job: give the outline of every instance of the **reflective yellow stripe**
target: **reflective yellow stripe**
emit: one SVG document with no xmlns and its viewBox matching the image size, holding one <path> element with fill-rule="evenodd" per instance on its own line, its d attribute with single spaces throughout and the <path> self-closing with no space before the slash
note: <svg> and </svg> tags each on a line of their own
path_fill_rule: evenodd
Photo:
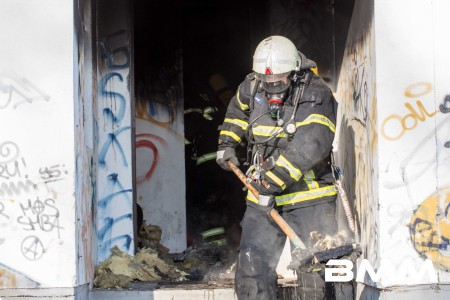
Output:
<svg viewBox="0 0 450 300">
<path fill-rule="evenodd" d="M 197 158 L 196 165 L 199 165 L 207 161 L 209 161 L 217 158 L 217 153 L 215 152 L 212 153 L 209 153 L 201 156 Z"/>
<path fill-rule="evenodd" d="M 286 186 L 284 182 L 272 172 L 270 171 L 265 174 L 265 175 L 271 179 L 277 184 L 284 190 Z"/>
<path fill-rule="evenodd" d="M 259 136 L 271 136 L 277 132 L 278 131 L 280 131 L 281 132 L 277 134 L 277 137 L 284 137 L 288 136 L 282 131 L 282 127 L 270 126 L 255 126 L 252 130 L 253 134 Z"/>
<path fill-rule="evenodd" d="M 306 125 L 313 123 L 318 123 L 327 126 L 334 134 L 335 130 L 335 125 L 326 117 L 322 115 L 316 114 L 312 114 L 309 116 L 303 121 L 302 122 L 298 122 L 296 123 L 296 127 L 298 127 Z"/>
<path fill-rule="evenodd" d="M 337 193 L 334 185 L 331 186 L 323 187 L 315 190 L 298 192 L 293 193 L 285 195 L 278 196 L 274 197 L 278 206 L 289 204 L 292 204 L 305 201 L 312 200 L 323 197 L 336 195 Z"/>
<path fill-rule="evenodd" d="M 281 155 L 278 159 L 276 163 L 276 165 L 277 165 L 286 169 L 289 173 L 290 177 L 297 181 L 299 180 L 302 175 L 302 172 L 298 169 L 293 166 L 285 157 Z"/>
<path fill-rule="evenodd" d="M 319 188 L 318 182 L 314 180 L 315 176 L 314 172 L 312 169 L 305 174 L 304 179 L 305 182 L 308 186 L 310 190 L 317 189 Z"/>
<path fill-rule="evenodd" d="M 222 227 L 217 227 L 219 228 L 215 228 L 202 232 L 201 234 L 203 238 L 207 238 L 212 236 L 219 235 L 225 233 L 225 229 Z"/>
<path fill-rule="evenodd" d="M 236 92 L 238 102 L 242 111 L 250 109 L 249 108 L 249 106 L 248 105 L 241 102 L 240 98 L 240 94 L 239 89 L 240 91 L 240 85 L 237 90 L 237 94 Z"/>
<path fill-rule="evenodd" d="M 225 135 L 229 136 L 235 140 L 239 143 L 241 142 L 241 138 L 233 132 L 229 131 L 222 130 L 220 133 L 220 135 Z"/>
<path fill-rule="evenodd" d="M 203 117 L 208 120 L 213 120 L 213 116 L 209 115 L 212 113 L 214 113 L 218 110 L 216 108 L 212 107 L 208 107 L 204 109 L 203 113 Z"/>
<path fill-rule="evenodd" d="M 248 126 L 248 122 L 239 119 L 235 119 L 225 118 L 224 121 L 224 123 L 230 123 L 236 125 L 240 127 L 244 130 L 246 130 Z"/>
<path fill-rule="evenodd" d="M 185 110 L 184 109 L 184 114 L 187 114 L 195 112 L 201 114 L 203 114 L 203 110 L 200 108 L 190 108 Z"/>
<path fill-rule="evenodd" d="M 258 201 L 256 197 L 254 196 L 252 192 L 249 191 L 248 190 L 247 195 L 246 199 L 252 202 L 257 203 L 258 203 Z"/>
<path fill-rule="evenodd" d="M 222 239 L 220 239 L 209 242 L 206 244 L 217 244 L 219 246 L 223 246 L 227 244 L 226 239 L 224 238 Z"/>
</svg>

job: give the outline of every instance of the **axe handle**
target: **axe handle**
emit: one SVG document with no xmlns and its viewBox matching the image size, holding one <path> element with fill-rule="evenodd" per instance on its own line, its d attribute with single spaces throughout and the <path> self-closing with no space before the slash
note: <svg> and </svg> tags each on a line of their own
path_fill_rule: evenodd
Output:
<svg viewBox="0 0 450 300">
<path fill-rule="evenodd" d="M 269 213 L 272 218 L 287 236 L 293 244 L 295 248 L 306 249 L 304 244 L 299 237 L 286 221 L 281 217 L 277 210 L 272 208 Z M 230 161 L 227 161 L 228 165 L 241 181 L 253 194 L 258 199 L 259 193 L 251 184 L 247 183 L 247 178 L 239 168 Z"/>
</svg>

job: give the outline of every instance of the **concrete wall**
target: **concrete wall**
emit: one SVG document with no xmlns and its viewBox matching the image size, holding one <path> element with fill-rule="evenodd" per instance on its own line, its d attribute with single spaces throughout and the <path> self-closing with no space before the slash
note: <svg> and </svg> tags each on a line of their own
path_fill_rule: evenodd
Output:
<svg viewBox="0 0 450 300">
<path fill-rule="evenodd" d="M 374 24 L 373 20 L 374 8 L 374 0 L 356 0 L 351 22 L 339 78 L 336 98 L 339 103 L 338 132 L 335 141 L 338 154 L 337 161 L 343 172 L 343 183 L 356 218 L 355 239 L 361 244 L 363 251 L 362 258 L 368 259 L 374 268 L 379 267 L 380 253 L 380 222 L 378 207 L 378 174 L 379 170 L 378 161 L 379 150 L 378 143 L 377 107 L 376 82 Z M 341 224 L 345 224 L 342 220 L 345 216 L 340 214 Z"/>
<path fill-rule="evenodd" d="M 76 268 L 77 246 L 75 240 L 75 229 L 81 226 L 75 216 L 75 188 L 74 103 L 74 51 L 73 2 L 68 0 L 5 0 L 0 2 L 0 24 L 3 29 L 0 38 L 0 156 L 0 289 L 0 293 L 13 291 L 17 288 L 74 287 L 77 281 Z"/>
<path fill-rule="evenodd" d="M 449 277 L 447 271 L 450 266 L 448 252 L 449 239 L 448 218 L 449 197 L 450 121 L 448 117 L 450 100 L 448 87 L 450 62 L 448 55 L 450 48 L 449 34 L 450 26 L 447 16 L 450 6 L 446 0 L 418 1 L 356 0 L 336 95 L 340 105 L 340 119 L 339 132 L 336 144 L 339 149 L 338 161 L 344 171 L 344 183 L 357 217 L 356 239 L 363 245 L 363 255 L 382 276 L 378 283 L 365 276 L 364 285 L 359 285 L 358 295 L 364 299 L 377 298 L 381 288 L 388 288 L 383 297 L 397 297 L 402 290 L 408 291 L 408 295 L 420 295 L 411 286 L 419 284 L 424 286 L 435 283 L 448 283 Z M 433 263 L 434 269 L 425 269 L 428 263 L 427 258 Z M 423 274 L 416 276 L 422 270 Z"/>
<path fill-rule="evenodd" d="M 184 158 L 184 127 L 183 104 L 182 65 L 181 51 L 169 62 L 170 63 L 152 71 L 161 79 L 151 82 L 146 82 L 142 88 L 145 92 L 138 95 L 136 110 L 136 129 L 137 193 L 138 203 L 143 207 L 144 217 L 148 224 L 159 225 L 162 229 L 161 244 L 169 248 L 170 252 L 182 252 L 186 247 L 186 207 L 185 200 L 186 196 Z"/>
<path fill-rule="evenodd" d="M 349 199 L 356 215 L 356 238 L 364 247 L 365 258 L 369 258 L 373 264 L 377 262 L 379 249 L 378 230 L 378 186 L 377 181 L 378 165 L 377 161 L 378 153 L 377 108 L 375 73 L 375 59 L 373 19 L 373 0 L 362 0 L 356 2 L 351 23 L 339 79 L 339 83 L 336 98 L 339 103 L 338 127 L 339 131 L 336 138 L 336 147 L 338 151 L 337 161 L 343 171 L 343 182 Z"/>
<path fill-rule="evenodd" d="M 157 225 L 162 228 L 161 244 L 168 248 L 172 252 L 181 252 L 186 249 L 186 197 L 184 155 L 184 108 L 182 35 L 183 17 L 179 1 L 166 2 L 160 1 L 147 2 L 139 1 L 135 8 L 141 10 L 135 16 L 136 34 L 136 137 L 136 161 L 137 203 L 142 207 L 144 218 L 148 224 Z"/>
<path fill-rule="evenodd" d="M 131 13 L 131 2 L 125 0 L 103 1 L 97 1 L 96 15 L 97 25 L 97 64 L 98 68 L 97 77 L 97 94 L 98 100 L 95 123 L 97 134 L 95 138 L 97 167 L 96 171 L 96 233 L 98 242 L 97 257 L 97 262 L 105 261 L 110 255 L 110 249 L 117 245 L 122 251 L 134 255 L 133 200 L 134 155 L 133 151 L 134 141 L 132 118 L 134 114 L 132 96 L 132 72 Z"/>
<path fill-rule="evenodd" d="M 396 273 L 382 281 L 382 286 L 424 284 L 434 281 L 427 275 L 415 279 L 415 271 L 423 266 L 425 257 L 431 259 L 438 273 L 439 283 L 449 283 L 450 277 L 446 271 L 450 268 L 449 240 L 450 236 L 450 222 L 448 211 L 450 200 L 450 118 L 450 96 L 450 56 L 450 21 L 448 17 L 450 2 L 445 0 L 419 1 L 393 1 L 381 0 L 376 2 L 375 9 L 377 68 L 378 125 L 380 136 L 379 142 L 380 154 L 380 193 L 379 197 L 380 217 L 383 221 L 380 227 L 381 260 L 382 264 L 393 265 Z"/>
<path fill-rule="evenodd" d="M 75 137 L 76 169 L 75 187 L 76 199 L 75 211 L 77 220 L 76 233 L 77 257 L 77 285 L 92 283 L 96 258 L 96 243 L 94 227 L 94 211 L 93 207 L 95 191 L 95 184 L 94 127 L 94 107 L 96 107 L 96 64 L 94 43 L 95 33 L 95 26 L 94 22 L 95 9 L 90 0 L 75 1 L 75 14 L 76 48 L 75 62 L 74 91 L 79 91 L 75 98 Z"/>
</svg>

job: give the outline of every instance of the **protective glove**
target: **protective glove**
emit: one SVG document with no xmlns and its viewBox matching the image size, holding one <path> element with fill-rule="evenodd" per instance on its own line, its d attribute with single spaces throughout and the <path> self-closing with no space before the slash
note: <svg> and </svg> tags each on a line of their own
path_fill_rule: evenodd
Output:
<svg viewBox="0 0 450 300">
<path fill-rule="evenodd" d="M 269 214 L 271 210 L 274 207 L 275 203 L 275 197 L 272 195 L 262 195 L 260 194 L 258 198 L 258 203 L 257 208 L 261 211 L 267 214 Z"/>
<path fill-rule="evenodd" d="M 270 187 L 266 187 L 263 185 L 258 184 L 254 182 L 249 183 L 259 192 L 257 208 L 262 211 L 268 214 L 270 211 L 275 205 L 275 197 Z"/>
<path fill-rule="evenodd" d="M 237 157 L 236 158 L 235 149 L 230 147 L 226 147 L 228 148 L 221 149 L 217 151 L 217 154 L 216 161 L 221 168 L 227 171 L 231 171 L 231 168 L 228 166 L 227 161 L 231 161 L 234 165 L 239 166 L 240 164 Z"/>
</svg>

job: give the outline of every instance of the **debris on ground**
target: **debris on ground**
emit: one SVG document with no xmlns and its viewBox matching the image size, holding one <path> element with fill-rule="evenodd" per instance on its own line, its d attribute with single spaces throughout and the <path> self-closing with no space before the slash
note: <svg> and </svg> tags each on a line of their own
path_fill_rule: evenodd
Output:
<svg viewBox="0 0 450 300">
<path fill-rule="evenodd" d="M 139 248 L 148 248 L 155 249 L 162 253 L 167 254 L 169 251 L 169 249 L 162 245 L 160 243 L 162 232 L 161 226 L 153 225 L 147 225 L 145 219 L 142 225 L 139 230 L 137 240 Z"/>
<path fill-rule="evenodd" d="M 233 250 L 226 246 L 222 246 L 213 243 L 209 244 L 201 244 L 189 247 L 182 253 L 173 258 L 177 266 L 190 274 L 186 277 L 191 280 L 209 283 L 220 282 L 225 284 L 234 282 L 234 265 L 237 258 L 237 250 Z"/>
<path fill-rule="evenodd" d="M 111 250 L 112 254 L 111 257 L 99 265 L 95 272 L 94 279 L 94 286 L 98 288 L 127 288 L 133 280 L 144 281 L 158 281 L 163 279 L 169 281 L 185 281 L 187 273 L 178 269 L 169 262 L 159 257 L 158 253 L 154 250 L 150 248 L 142 248 L 134 257 L 122 251 L 116 246 Z"/>
<path fill-rule="evenodd" d="M 320 234 L 319 232 L 315 231 L 314 231 L 310 233 L 310 237 L 312 241 L 314 244 L 312 248 L 314 252 L 318 252 L 327 250 L 341 246 L 345 244 L 346 244 L 349 239 L 347 233 L 343 230 L 332 236 Z"/>
<path fill-rule="evenodd" d="M 309 250 L 295 249 L 292 254 L 292 260 L 288 268 L 294 270 L 299 270 L 303 272 L 308 272 L 317 271 L 324 268 L 327 261 L 331 259 L 343 258 L 355 261 L 357 257 L 361 254 L 361 249 L 358 244 L 350 240 L 346 232 L 344 231 L 340 231 L 333 236 L 327 235 L 323 235 L 313 230 L 310 234 L 310 236 L 313 246 Z"/>
<path fill-rule="evenodd" d="M 153 225 L 146 225 L 144 221 L 139 232 L 138 241 L 140 250 L 133 256 L 122 251 L 116 246 L 111 249 L 111 256 L 99 265 L 95 271 L 94 278 L 94 286 L 98 288 L 129 288 L 132 281 L 158 281 L 163 280 L 173 282 L 185 281 L 188 274 L 182 270 L 178 269 L 174 264 L 167 256 L 168 251 L 166 247 L 160 245 L 161 233 L 161 227 Z"/>
<path fill-rule="evenodd" d="M 94 276 L 94 287 L 99 288 L 114 288 L 121 289 L 130 287 L 131 283 L 135 281 L 148 282 L 165 282 L 163 283 L 190 281 L 202 282 L 206 284 L 234 284 L 235 263 L 237 259 L 237 250 L 227 246 L 213 243 L 202 243 L 189 247 L 181 253 L 170 254 L 167 248 L 160 244 L 162 231 L 160 227 L 155 225 L 147 225 L 144 221 L 138 233 L 137 241 L 139 250 L 134 257 L 122 251 L 116 246 L 111 249 L 111 256 L 97 267 Z"/>
</svg>

